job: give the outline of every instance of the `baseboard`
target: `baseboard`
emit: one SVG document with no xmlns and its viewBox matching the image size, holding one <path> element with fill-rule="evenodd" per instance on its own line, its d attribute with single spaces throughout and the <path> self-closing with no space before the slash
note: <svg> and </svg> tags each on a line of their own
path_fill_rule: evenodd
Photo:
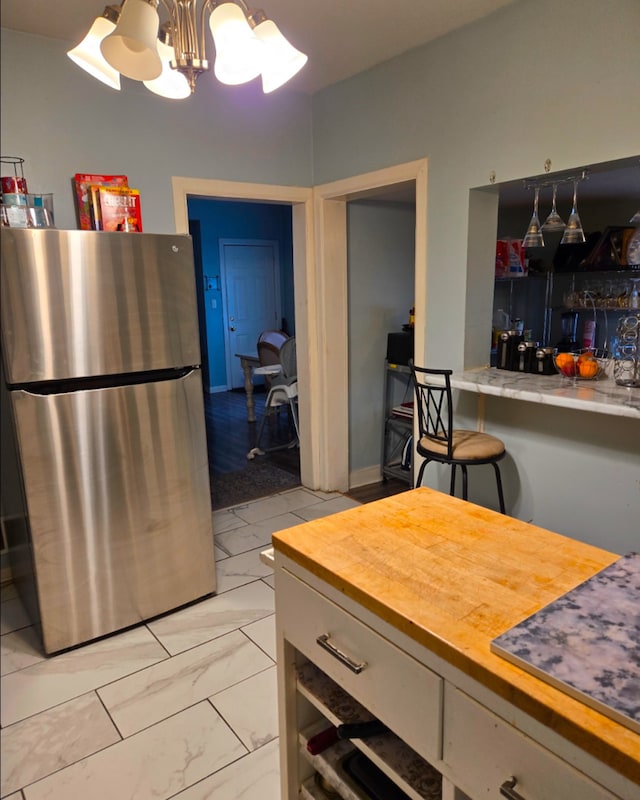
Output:
<svg viewBox="0 0 640 800">
<path fill-rule="evenodd" d="M 349 475 L 349 488 L 355 488 L 380 482 L 382 478 L 381 468 L 379 464 L 358 470 L 351 471 Z"/>
</svg>

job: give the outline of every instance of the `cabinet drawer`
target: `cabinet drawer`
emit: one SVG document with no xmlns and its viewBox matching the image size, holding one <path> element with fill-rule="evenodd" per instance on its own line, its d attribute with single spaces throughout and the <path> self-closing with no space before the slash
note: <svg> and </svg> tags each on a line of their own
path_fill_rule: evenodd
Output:
<svg viewBox="0 0 640 800">
<path fill-rule="evenodd" d="M 276 601 L 281 635 L 391 729 L 427 761 L 439 760 L 441 753 L 442 702 L 443 682 L 439 676 L 405 653 L 347 612 L 286 571 L 278 570 Z M 324 635 L 329 635 L 329 645 L 338 649 L 355 664 L 364 665 L 358 675 L 316 641 Z"/>
<path fill-rule="evenodd" d="M 456 785 L 472 798 L 488 797 L 499 798 L 501 785 L 513 776 L 518 780 L 513 790 L 527 800 L 611 800 L 615 796 L 458 690 L 447 685 L 444 712 L 444 747 L 443 760 L 451 769 L 451 776 Z"/>
</svg>

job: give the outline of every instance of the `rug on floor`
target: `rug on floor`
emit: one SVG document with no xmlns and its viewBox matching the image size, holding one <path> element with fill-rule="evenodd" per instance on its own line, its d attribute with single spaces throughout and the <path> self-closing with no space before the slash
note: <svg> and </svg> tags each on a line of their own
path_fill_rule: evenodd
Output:
<svg viewBox="0 0 640 800">
<path fill-rule="evenodd" d="M 217 510 L 231 506 L 238 505 L 288 489 L 300 486 L 300 477 L 271 464 L 257 459 L 252 461 L 247 461 L 247 467 L 240 471 L 228 473 L 216 473 L 212 475 L 211 493 L 212 497 L 212 509 Z"/>
</svg>

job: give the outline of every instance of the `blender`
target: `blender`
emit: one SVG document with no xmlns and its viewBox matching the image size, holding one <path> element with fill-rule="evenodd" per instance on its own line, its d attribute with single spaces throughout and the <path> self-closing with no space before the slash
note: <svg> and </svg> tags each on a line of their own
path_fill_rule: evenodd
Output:
<svg viewBox="0 0 640 800">
<path fill-rule="evenodd" d="M 556 345 L 558 352 L 573 352 L 577 350 L 579 346 L 577 340 L 577 335 L 578 311 L 568 311 L 561 314 L 561 339 Z"/>
</svg>

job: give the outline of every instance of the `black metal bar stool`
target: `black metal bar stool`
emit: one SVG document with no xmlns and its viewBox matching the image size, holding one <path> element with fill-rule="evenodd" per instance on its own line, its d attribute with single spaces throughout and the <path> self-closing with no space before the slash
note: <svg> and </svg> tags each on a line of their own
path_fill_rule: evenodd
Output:
<svg viewBox="0 0 640 800">
<path fill-rule="evenodd" d="M 498 463 L 506 454 L 504 443 L 498 438 L 485 433 L 468 430 L 454 429 L 451 386 L 450 377 L 453 370 L 440 370 L 423 368 L 411 365 L 415 395 L 415 412 L 418 416 L 419 436 L 415 449 L 424 460 L 420 468 L 415 485 L 420 487 L 427 464 L 432 461 L 451 466 L 450 495 L 454 496 L 457 466 L 461 468 L 463 480 L 463 499 L 467 501 L 467 467 L 491 463 L 495 472 L 500 510 L 504 515 L 505 509 L 501 476 Z"/>
</svg>

